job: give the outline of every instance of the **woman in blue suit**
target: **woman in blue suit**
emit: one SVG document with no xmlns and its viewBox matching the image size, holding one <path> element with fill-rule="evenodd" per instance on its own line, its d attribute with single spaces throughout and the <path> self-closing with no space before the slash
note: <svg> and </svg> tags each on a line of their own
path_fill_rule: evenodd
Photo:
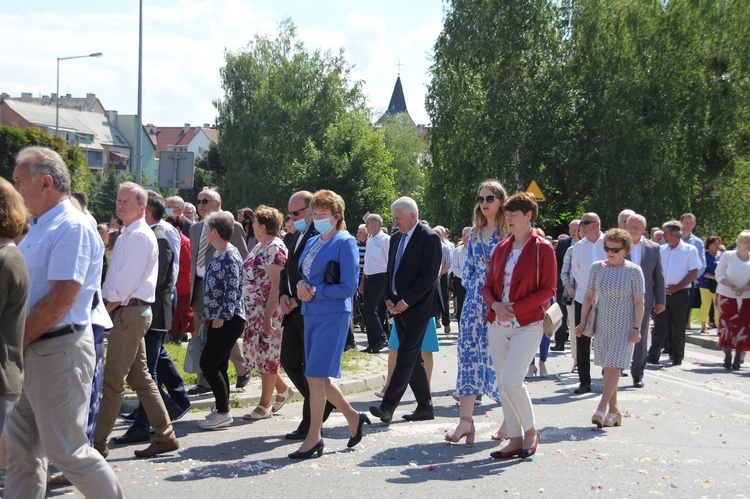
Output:
<svg viewBox="0 0 750 499">
<path fill-rule="evenodd" d="M 371 423 L 366 415 L 356 411 L 344 397 L 340 389 L 329 377 L 341 377 L 341 359 L 351 319 L 352 299 L 358 285 L 359 267 L 359 256 L 355 239 L 344 230 L 344 200 L 337 194 L 328 190 L 319 190 L 313 196 L 310 206 L 314 225 L 319 234 L 308 241 L 300 259 L 300 274 L 304 277 L 297 285 L 298 297 L 302 302 L 302 314 L 304 318 L 305 375 L 309 385 L 311 421 L 307 436 L 297 451 L 288 455 L 293 459 L 304 459 L 323 454 L 324 443 L 321 433 L 324 408 L 327 399 L 346 417 L 351 435 L 347 447 L 354 447 L 362 439 L 362 425 Z"/>
</svg>

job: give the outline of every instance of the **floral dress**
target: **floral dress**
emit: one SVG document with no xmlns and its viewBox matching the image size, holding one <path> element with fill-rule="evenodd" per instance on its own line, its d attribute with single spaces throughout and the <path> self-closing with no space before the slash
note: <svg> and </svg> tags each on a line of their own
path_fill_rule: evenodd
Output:
<svg viewBox="0 0 750 499">
<path fill-rule="evenodd" d="M 255 370 L 262 374 L 277 374 L 280 363 L 280 354 L 282 335 L 281 324 L 283 317 L 281 309 L 277 307 L 272 317 L 272 325 L 276 332 L 270 335 L 265 332 L 263 326 L 263 319 L 265 308 L 271 289 L 271 281 L 266 269 L 268 265 L 276 265 L 284 267 L 287 260 L 287 250 L 281 239 L 277 237 L 265 245 L 259 243 L 250 251 L 243 264 L 244 275 L 243 290 L 247 313 L 247 320 L 244 334 L 245 354 L 250 368 Z"/>
<path fill-rule="evenodd" d="M 459 396 L 488 394 L 496 401 L 500 401 L 495 371 L 488 350 L 488 323 L 485 316 L 489 309 L 482 298 L 482 291 L 487 277 L 489 260 L 492 251 L 502 238 L 496 231 L 485 241 L 480 231 L 475 238 L 475 229 L 472 229 L 468 241 L 465 265 L 463 271 L 463 284 L 466 289 L 466 296 L 460 319 L 457 347 L 458 357 L 457 392 Z"/>
</svg>

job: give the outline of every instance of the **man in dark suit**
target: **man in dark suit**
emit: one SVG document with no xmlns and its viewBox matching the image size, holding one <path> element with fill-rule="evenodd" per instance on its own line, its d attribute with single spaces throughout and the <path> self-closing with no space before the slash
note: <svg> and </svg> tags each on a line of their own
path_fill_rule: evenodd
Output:
<svg viewBox="0 0 750 499">
<path fill-rule="evenodd" d="M 202 324 L 203 318 L 203 279 L 206 268 L 216 250 L 208 241 L 204 229 L 206 216 L 221 209 L 221 198 L 218 192 L 212 188 L 206 187 L 198 194 L 197 202 L 198 210 L 202 221 L 194 224 L 190 227 L 189 234 L 191 245 L 192 260 L 191 267 L 191 292 L 190 303 L 194 312 L 196 325 Z M 238 376 L 236 385 L 238 389 L 244 387 L 249 380 L 250 371 L 245 365 L 242 350 L 242 338 L 239 338 L 233 348 L 230 358 L 235 367 Z M 241 224 L 235 221 L 233 233 L 230 242 L 238 249 L 243 259 L 248 255 L 244 230 Z M 211 391 L 204 376 L 200 374 L 196 385 L 187 392 L 192 395 L 207 393 Z"/>
<path fill-rule="evenodd" d="M 310 421 L 309 389 L 305 375 L 304 322 L 299 301 L 297 297 L 297 284 L 302 278 L 299 272 L 300 257 L 309 239 L 318 233 L 312 223 L 310 205 L 313 195 L 310 191 L 298 191 L 291 196 L 288 203 L 288 211 L 294 223 L 296 231 L 288 246 L 288 258 L 284 269 L 281 274 L 279 291 L 280 295 L 279 304 L 284 314 L 282 342 L 280 356 L 281 364 L 289 378 L 304 398 L 302 420 L 297 429 L 287 434 L 284 438 L 292 440 L 304 440 L 309 432 Z M 334 407 L 328 401 L 324 410 L 324 422 Z"/>
<path fill-rule="evenodd" d="M 555 344 L 549 349 L 553 351 L 564 351 L 566 342 L 569 336 L 568 326 L 567 307 L 563 297 L 564 288 L 561 277 L 558 274 L 558 281 L 556 295 L 556 300 L 560 306 L 563 314 L 563 322 L 554 335 Z M 577 240 L 577 234 L 580 220 L 576 219 L 569 224 L 569 237 L 559 236 L 555 251 L 558 269 L 562 269 L 563 261 L 566 252 Z"/>
<path fill-rule="evenodd" d="M 646 219 L 641 215 L 635 214 L 628 217 L 625 228 L 633 240 L 633 250 L 625 257 L 641 267 L 645 282 L 644 313 L 641 328 L 641 340 L 635 344 L 631 368 L 631 374 L 634 387 L 641 389 L 644 385 L 642 379 L 647 360 L 648 348 L 649 324 L 651 313 L 660 314 L 665 310 L 666 298 L 664 275 L 662 267 L 659 245 L 643 237 L 647 227 Z"/>
<path fill-rule="evenodd" d="M 417 410 L 402 417 L 410 421 L 434 419 L 430 388 L 421 354 L 421 346 L 429 320 L 435 315 L 436 290 L 442 258 L 441 240 L 434 231 L 419 222 L 417 204 L 411 197 L 400 197 L 391 206 L 393 221 L 399 232 L 391 237 L 387 272 L 389 280 L 386 296 L 386 306 L 393 316 L 399 343 L 395 368 L 380 405 L 370 407 L 370 412 L 388 424 L 408 385 L 413 391 L 417 404 Z"/>
</svg>

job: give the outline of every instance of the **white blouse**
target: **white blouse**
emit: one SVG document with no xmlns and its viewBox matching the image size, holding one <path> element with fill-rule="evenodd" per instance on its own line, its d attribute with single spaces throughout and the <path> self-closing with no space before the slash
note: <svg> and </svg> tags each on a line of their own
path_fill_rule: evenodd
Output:
<svg viewBox="0 0 750 499">
<path fill-rule="evenodd" d="M 731 250 L 723 254 L 719 260 L 715 273 L 718 284 L 716 292 L 726 297 L 733 298 L 750 298 L 750 291 L 745 291 L 739 296 L 728 286 L 721 284 L 721 281 L 726 278 L 732 283 L 737 286 L 742 287 L 746 285 L 750 282 L 750 261 L 742 261 L 737 255 L 736 250 Z"/>
</svg>

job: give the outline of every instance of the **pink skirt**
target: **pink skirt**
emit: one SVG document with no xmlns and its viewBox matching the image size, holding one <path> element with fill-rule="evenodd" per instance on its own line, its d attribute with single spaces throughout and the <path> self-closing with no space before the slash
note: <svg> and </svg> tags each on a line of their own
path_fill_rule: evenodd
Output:
<svg viewBox="0 0 750 499">
<path fill-rule="evenodd" d="M 718 348 L 730 348 L 746 351 L 750 350 L 750 298 L 742 299 L 742 305 L 738 308 L 738 299 L 716 294 L 716 303 L 719 314 L 719 335 Z"/>
</svg>

